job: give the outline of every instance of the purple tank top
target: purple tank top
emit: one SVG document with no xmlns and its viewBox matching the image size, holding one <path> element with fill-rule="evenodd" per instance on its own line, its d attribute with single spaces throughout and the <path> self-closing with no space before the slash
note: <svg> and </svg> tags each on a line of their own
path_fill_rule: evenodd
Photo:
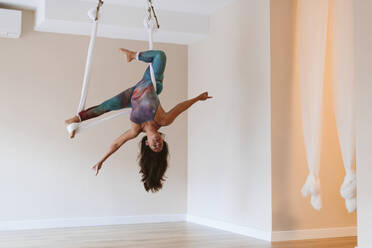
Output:
<svg viewBox="0 0 372 248">
<path fill-rule="evenodd" d="M 153 121 L 160 102 L 153 85 L 151 81 L 146 80 L 142 80 L 138 82 L 134 88 L 131 98 L 131 102 L 132 110 L 130 118 L 135 123 L 139 124 L 150 121 Z"/>
</svg>

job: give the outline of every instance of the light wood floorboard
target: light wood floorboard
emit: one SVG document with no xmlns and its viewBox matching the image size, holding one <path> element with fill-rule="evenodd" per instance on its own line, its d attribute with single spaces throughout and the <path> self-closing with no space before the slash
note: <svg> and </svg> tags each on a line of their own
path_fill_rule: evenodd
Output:
<svg viewBox="0 0 372 248">
<path fill-rule="evenodd" d="M 357 245 L 357 237 L 348 237 L 344 238 L 325 239 L 315 240 L 294 241 L 286 242 L 280 242 L 274 243 L 272 244 L 272 248 L 355 248 Z"/>
<path fill-rule="evenodd" d="M 133 225 L 105 226 L 40 230 L 0 232 L 0 247 L 3 248 L 354 248 L 356 245 L 356 237 L 334 239 L 314 240 L 305 241 L 270 243 L 223 231 L 190 223 L 180 222 L 176 223 L 139 224 Z"/>
</svg>

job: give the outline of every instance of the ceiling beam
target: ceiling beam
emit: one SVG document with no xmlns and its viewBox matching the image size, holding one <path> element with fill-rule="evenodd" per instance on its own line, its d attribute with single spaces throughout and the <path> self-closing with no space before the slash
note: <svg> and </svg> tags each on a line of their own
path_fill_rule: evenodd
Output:
<svg viewBox="0 0 372 248">
<path fill-rule="evenodd" d="M 87 13 L 90 8 L 95 7 L 95 3 L 86 1 L 66 0 L 41 0 L 37 8 L 35 30 L 39 31 L 75 34 L 80 35 L 90 35 L 91 26 Z M 161 27 L 155 36 L 155 42 L 161 42 L 183 44 L 190 44 L 198 41 L 204 38 L 208 35 L 209 25 L 209 17 L 205 15 L 159 10 L 157 13 Z M 147 33 L 143 25 L 146 8 L 141 8 L 132 6 L 116 5 L 103 5 L 100 27 L 98 33 L 98 37 L 139 40 L 147 40 Z"/>
</svg>

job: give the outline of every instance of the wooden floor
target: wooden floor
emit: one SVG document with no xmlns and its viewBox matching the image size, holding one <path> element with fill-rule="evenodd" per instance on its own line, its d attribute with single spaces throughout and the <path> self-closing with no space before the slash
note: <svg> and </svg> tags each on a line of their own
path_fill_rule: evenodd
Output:
<svg viewBox="0 0 372 248">
<path fill-rule="evenodd" d="M 141 224 L 131 225 L 73 228 L 24 231 L 6 232 L 0 232 L 0 247 L 5 248 L 110 248 L 215 248 L 301 248 L 354 248 L 356 245 L 356 237 L 324 240 L 317 240 L 294 242 L 287 242 L 270 244 L 270 243 L 253 239 L 247 237 L 226 232 L 190 223 L 179 222 L 178 223 Z"/>
</svg>

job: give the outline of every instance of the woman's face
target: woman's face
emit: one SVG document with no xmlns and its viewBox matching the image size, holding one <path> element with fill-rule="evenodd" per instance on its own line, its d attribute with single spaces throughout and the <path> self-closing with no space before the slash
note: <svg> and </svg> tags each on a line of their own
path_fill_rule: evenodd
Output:
<svg viewBox="0 0 372 248">
<path fill-rule="evenodd" d="M 148 136 L 148 141 L 147 139 L 146 143 L 150 148 L 152 150 L 155 152 L 161 152 L 163 148 L 163 140 L 162 136 L 158 133 L 154 133 L 153 135 Z"/>
</svg>

